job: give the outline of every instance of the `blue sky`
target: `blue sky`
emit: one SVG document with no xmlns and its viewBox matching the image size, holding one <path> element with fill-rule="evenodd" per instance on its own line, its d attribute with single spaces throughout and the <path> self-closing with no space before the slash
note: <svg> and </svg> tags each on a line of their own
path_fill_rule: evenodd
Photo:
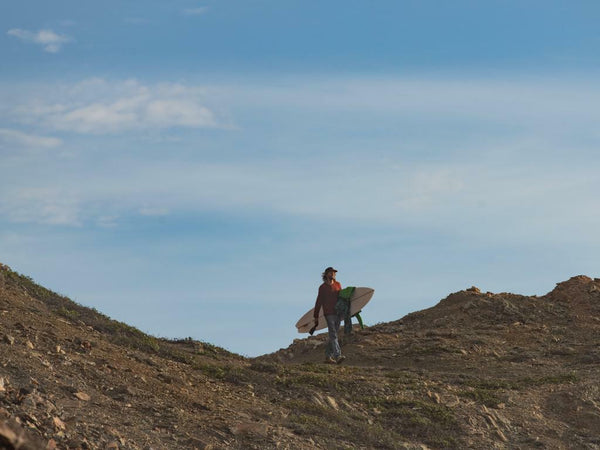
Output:
<svg viewBox="0 0 600 450">
<path fill-rule="evenodd" d="M 100 3 L 34 0 L 0 5 L 0 261 L 69 297 L 160 337 L 194 337 L 252 357 L 288 346 L 297 335 L 293 323 L 313 305 L 323 268 L 337 266 L 342 285 L 372 286 L 377 292 L 363 315 L 367 324 L 390 321 L 435 304 L 449 293 L 475 285 L 486 291 L 544 295 L 559 282 L 579 273 L 596 277 L 600 251 L 599 165 L 600 69 L 600 5 L 591 1 L 377 1 L 206 1 L 202 2 L 110 1 Z"/>
</svg>

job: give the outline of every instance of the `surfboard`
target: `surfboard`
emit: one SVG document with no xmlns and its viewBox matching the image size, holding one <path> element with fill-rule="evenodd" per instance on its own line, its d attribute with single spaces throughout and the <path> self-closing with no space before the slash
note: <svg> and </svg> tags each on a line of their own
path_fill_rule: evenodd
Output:
<svg viewBox="0 0 600 450">
<path fill-rule="evenodd" d="M 350 300 L 351 316 L 361 311 L 364 307 L 371 299 L 374 293 L 374 289 L 366 287 L 356 287 Z M 314 325 L 314 308 L 312 308 L 297 321 L 296 326 L 299 333 L 308 333 Z M 323 309 L 321 308 L 319 315 L 319 322 L 315 330 L 319 330 L 327 327 L 327 324 L 323 314 Z"/>
</svg>

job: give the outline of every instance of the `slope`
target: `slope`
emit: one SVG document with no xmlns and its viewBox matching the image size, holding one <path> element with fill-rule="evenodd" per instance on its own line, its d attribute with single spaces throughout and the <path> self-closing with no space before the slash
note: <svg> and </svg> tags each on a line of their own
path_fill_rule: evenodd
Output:
<svg viewBox="0 0 600 450">
<path fill-rule="evenodd" d="M 600 281 L 581 276 L 568 280 L 543 297 L 482 293 L 476 287 L 450 295 L 432 308 L 356 332 L 343 343 L 348 365 L 334 366 L 322 364 L 325 335 L 296 340 L 289 348 L 251 360 L 194 340 L 170 341 L 154 338 L 56 294 L 3 266 L 0 272 L 0 441 L 7 448 L 114 448 L 132 449 L 303 448 L 599 448 L 600 411 L 599 372 Z"/>
</svg>

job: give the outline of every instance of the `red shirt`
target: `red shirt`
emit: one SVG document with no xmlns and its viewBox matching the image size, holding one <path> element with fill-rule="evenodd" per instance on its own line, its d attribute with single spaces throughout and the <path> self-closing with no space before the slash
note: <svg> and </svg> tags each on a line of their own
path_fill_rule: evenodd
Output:
<svg viewBox="0 0 600 450">
<path fill-rule="evenodd" d="M 325 282 L 319 287 L 318 296 L 315 303 L 314 312 L 314 317 L 317 318 L 321 307 L 323 308 L 323 315 L 331 315 L 336 314 L 335 310 L 335 306 L 337 301 L 338 296 L 338 292 L 342 289 L 341 285 L 338 281 L 334 281 L 331 285 Z"/>
</svg>

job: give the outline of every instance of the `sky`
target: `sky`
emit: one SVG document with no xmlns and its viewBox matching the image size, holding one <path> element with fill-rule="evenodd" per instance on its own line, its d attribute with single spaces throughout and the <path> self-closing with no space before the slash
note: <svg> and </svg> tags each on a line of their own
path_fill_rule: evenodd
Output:
<svg viewBox="0 0 600 450">
<path fill-rule="evenodd" d="M 274 352 L 300 337 L 293 324 L 314 304 L 323 269 L 333 265 L 343 286 L 369 286 L 376 293 L 362 315 L 367 325 L 391 321 L 432 306 L 451 293 L 477 285 L 482 291 L 543 295 L 574 275 L 599 276 L 600 258 L 600 27 L 600 5 L 597 1 L 503 0 L 288 1 L 284 0 L 202 1 L 109 0 L 102 2 L 24 0 L 0 3 L 0 261 L 48 288 L 156 336 L 171 338 L 192 337 L 249 357 Z"/>
</svg>

